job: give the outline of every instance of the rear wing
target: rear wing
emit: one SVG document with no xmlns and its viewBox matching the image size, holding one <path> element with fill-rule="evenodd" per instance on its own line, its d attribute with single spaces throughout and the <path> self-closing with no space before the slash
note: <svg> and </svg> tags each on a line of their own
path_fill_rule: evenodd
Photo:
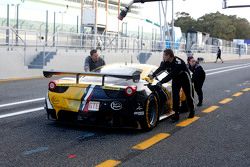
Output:
<svg viewBox="0 0 250 167">
<path fill-rule="evenodd" d="M 104 73 L 88 72 L 71 72 L 55 71 L 43 71 L 43 73 L 44 77 L 49 78 L 55 75 L 75 75 L 76 77 L 76 84 L 80 83 L 79 82 L 79 77 L 82 76 L 89 76 L 102 77 L 102 86 L 103 86 L 105 81 L 105 77 L 112 77 L 124 79 L 131 79 L 134 81 L 132 82 L 137 82 L 141 79 L 140 78 L 141 71 L 136 71 L 130 74 L 125 74 L 127 75 L 120 74 Z"/>
</svg>

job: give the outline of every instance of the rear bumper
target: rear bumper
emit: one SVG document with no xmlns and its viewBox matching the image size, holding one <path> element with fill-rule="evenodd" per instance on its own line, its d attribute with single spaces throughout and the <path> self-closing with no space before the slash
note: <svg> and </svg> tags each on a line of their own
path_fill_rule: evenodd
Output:
<svg viewBox="0 0 250 167">
<path fill-rule="evenodd" d="M 135 111 L 130 109 L 124 109 L 119 111 L 105 110 L 95 111 L 81 112 L 83 111 L 77 112 L 62 110 L 61 110 L 56 114 L 56 110 L 52 109 L 45 108 L 48 116 L 48 119 L 53 120 L 55 120 L 63 122 L 72 122 L 89 125 L 98 125 L 112 127 L 122 127 L 126 126 L 133 127 L 137 127 L 137 121 L 141 120 L 143 118 L 144 114 L 139 114 Z"/>
<path fill-rule="evenodd" d="M 88 110 L 88 103 L 82 102 L 79 107 L 77 113 L 75 110 L 73 111 L 64 107 L 63 109 L 59 109 L 57 112 L 50 101 L 47 96 L 45 103 L 45 107 L 48 117 L 48 119 L 52 119 L 62 121 L 72 121 L 83 122 L 89 124 L 105 124 L 117 126 L 130 124 L 130 123 L 139 121 L 139 120 L 143 119 L 144 115 L 144 103 L 145 99 L 141 97 L 136 96 L 127 98 L 97 99 L 91 99 L 92 102 L 95 101 L 100 103 L 98 111 L 94 111 Z"/>
</svg>

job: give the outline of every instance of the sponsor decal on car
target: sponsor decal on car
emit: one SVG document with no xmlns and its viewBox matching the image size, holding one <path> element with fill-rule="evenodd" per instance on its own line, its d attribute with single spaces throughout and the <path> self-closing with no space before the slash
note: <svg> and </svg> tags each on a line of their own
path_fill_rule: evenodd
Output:
<svg viewBox="0 0 250 167">
<path fill-rule="evenodd" d="M 113 101 L 110 105 L 111 109 L 116 110 L 121 110 L 122 108 L 122 103 L 118 101 Z"/>
<path fill-rule="evenodd" d="M 138 106 L 136 109 L 136 111 L 140 111 L 144 109 L 143 108 L 142 106 Z"/>
<path fill-rule="evenodd" d="M 137 108 L 135 109 L 136 111 L 135 110 L 134 115 L 140 115 L 138 116 L 144 115 L 144 112 L 142 104 L 139 102 L 137 104 Z"/>
<path fill-rule="evenodd" d="M 52 96 L 51 98 L 51 102 L 54 104 L 59 104 L 60 102 L 60 101 L 56 96 Z"/>
<path fill-rule="evenodd" d="M 134 112 L 134 115 L 144 115 L 144 111 L 140 111 L 138 112 Z"/>
</svg>

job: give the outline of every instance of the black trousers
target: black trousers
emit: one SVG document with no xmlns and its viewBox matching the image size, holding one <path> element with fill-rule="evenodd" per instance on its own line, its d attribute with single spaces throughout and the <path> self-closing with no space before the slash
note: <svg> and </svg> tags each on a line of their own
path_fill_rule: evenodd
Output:
<svg viewBox="0 0 250 167">
<path fill-rule="evenodd" d="M 173 105 L 173 109 L 177 115 L 180 111 L 179 112 L 180 108 L 179 110 L 180 101 L 180 97 L 179 92 L 180 94 L 180 89 L 182 88 L 185 94 L 187 102 L 188 107 L 190 112 L 192 112 L 194 111 L 194 107 L 193 92 L 192 94 L 193 90 L 190 76 L 187 72 L 183 72 L 178 78 L 172 80 L 172 89 Z"/>
<path fill-rule="evenodd" d="M 202 79 L 198 81 L 194 81 L 194 88 L 197 94 L 199 102 L 202 102 L 203 100 L 203 93 L 202 89 L 205 78 L 202 78 Z"/>
<path fill-rule="evenodd" d="M 216 61 L 216 63 L 219 58 L 222 62 L 224 60 L 221 59 L 221 55 L 217 55 Z"/>
</svg>

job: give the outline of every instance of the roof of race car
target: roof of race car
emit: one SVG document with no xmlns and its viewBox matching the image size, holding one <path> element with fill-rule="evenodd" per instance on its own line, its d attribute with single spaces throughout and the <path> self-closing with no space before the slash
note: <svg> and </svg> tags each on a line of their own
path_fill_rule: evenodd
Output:
<svg viewBox="0 0 250 167">
<path fill-rule="evenodd" d="M 103 70 L 102 71 L 110 72 L 114 73 L 124 74 L 134 71 L 138 70 L 141 71 L 141 78 L 143 78 L 147 76 L 150 72 L 156 70 L 157 68 L 157 66 L 153 65 L 145 64 L 129 63 L 128 64 L 120 63 L 117 63 L 113 64 L 109 64 L 101 67 L 99 68 Z M 99 70 L 98 68 L 97 71 Z M 116 70 L 118 71 L 113 71 Z"/>
<path fill-rule="evenodd" d="M 136 72 L 137 71 L 141 71 L 140 78 L 143 79 L 151 72 L 156 70 L 157 66 L 145 64 L 133 64 L 127 63 L 129 64 L 119 63 L 114 63 L 116 64 L 111 64 L 105 65 L 100 67 L 93 71 L 95 72 L 102 73 L 106 73 L 119 74 L 124 75 Z M 67 84 L 74 83 L 76 79 L 71 77 L 65 77 L 58 80 L 57 81 L 58 84 Z M 91 81 L 92 80 L 87 80 L 85 79 L 84 83 L 85 82 Z M 93 79 L 95 78 L 91 77 L 89 77 Z M 87 78 L 89 78 L 88 76 Z"/>
</svg>

